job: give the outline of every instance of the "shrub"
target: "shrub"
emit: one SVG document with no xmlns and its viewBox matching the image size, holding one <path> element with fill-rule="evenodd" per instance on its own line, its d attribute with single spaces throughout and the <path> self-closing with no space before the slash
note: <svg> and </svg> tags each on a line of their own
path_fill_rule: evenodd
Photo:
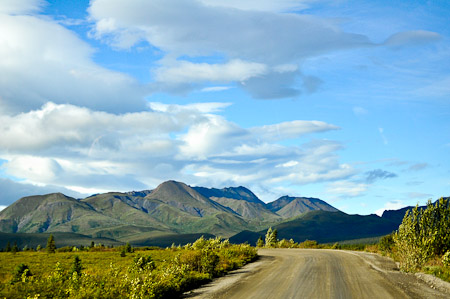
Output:
<svg viewBox="0 0 450 299">
<path fill-rule="evenodd" d="M 11 283 L 14 283 L 22 281 L 25 282 L 27 278 L 32 276 L 32 274 L 29 268 L 26 264 L 25 264 L 22 263 L 17 266 L 16 267 L 13 272 L 13 276 L 11 280 Z"/>
<path fill-rule="evenodd" d="M 301 248 L 317 248 L 318 246 L 318 242 L 314 240 L 305 240 L 305 241 L 300 243 L 299 246 Z"/>
<path fill-rule="evenodd" d="M 450 210 L 449 199 L 442 198 L 434 204 L 428 201 L 426 209 L 419 209 L 417 205 L 412 211 L 407 211 L 397 232 L 393 235 L 393 239 L 397 248 L 397 253 L 400 263 L 401 269 L 408 272 L 420 269 L 432 256 L 440 256 L 450 249 Z"/>
<path fill-rule="evenodd" d="M 443 255 L 442 260 L 442 262 L 445 267 L 450 267 L 450 251 L 448 251 Z"/>
<path fill-rule="evenodd" d="M 383 236 L 380 240 L 378 246 L 379 244 L 379 250 L 383 253 L 388 253 L 392 252 L 392 248 L 393 248 L 395 244 L 392 234 L 388 234 L 390 235 Z"/>
</svg>

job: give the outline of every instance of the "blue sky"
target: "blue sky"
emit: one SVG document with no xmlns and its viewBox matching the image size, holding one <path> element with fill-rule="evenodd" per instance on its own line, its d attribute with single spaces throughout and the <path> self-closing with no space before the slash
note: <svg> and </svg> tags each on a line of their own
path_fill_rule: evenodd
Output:
<svg viewBox="0 0 450 299">
<path fill-rule="evenodd" d="M 370 214 L 436 199 L 450 194 L 450 8 L 447 1 L 306 1 L 163 0 L 107 0 L 79 1 L 2 0 L 0 6 L 0 98 L 0 206 L 6 206 L 23 196 L 59 191 L 77 197 L 99 192 L 152 189 L 165 180 L 174 179 L 193 186 L 222 187 L 244 185 L 267 203 L 283 195 L 317 197 L 348 213 Z"/>
</svg>

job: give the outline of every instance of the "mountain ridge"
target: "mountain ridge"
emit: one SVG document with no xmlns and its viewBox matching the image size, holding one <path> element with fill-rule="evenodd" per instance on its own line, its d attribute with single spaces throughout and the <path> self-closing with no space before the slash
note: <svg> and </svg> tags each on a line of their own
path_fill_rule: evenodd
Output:
<svg viewBox="0 0 450 299">
<path fill-rule="evenodd" d="M 283 196 L 272 202 L 264 203 L 250 190 L 241 186 L 218 189 L 201 187 L 192 187 L 178 181 L 168 181 L 160 184 L 157 188 L 150 190 L 123 192 L 112 192 L 97 194 L 80 199 L 71 198 L 61 193 L 23 197 L 0 212 L 0 233 L 71 233 L 93 238 L 104 238 L 121 242 L 136 242 L 133 244 L 154 244 L 158 242 L 166 244 L 170 238 L 183 242 L 200 234 L 226 237 L 235 240 L 247 234 L 247 241 L 252 243 L 254 236 L 260 236 L 270 226 L 278 229 L 280 238 L 291 237 L 298 241 L 305 236 L 309 238 L 316 236 L 318 240 L 329 240 L 323 234 L 340 227 L 350 233 L 335 232 L 335 236 L 345 236 L 359 238 L 387 232 L 391 228 L 399 225 L 399 216 L 402 212 L 386 212 L 386 217 L 351 215 L 347 215 L 320 199 L 308 197 L 299 197 Z M 345 225 L 346 221 L 362 228 L 371 229 L 368 236 L 351 225 Z M 379 225 L 381 230 L 372 229 L 374 225 Z"/>
</svg>

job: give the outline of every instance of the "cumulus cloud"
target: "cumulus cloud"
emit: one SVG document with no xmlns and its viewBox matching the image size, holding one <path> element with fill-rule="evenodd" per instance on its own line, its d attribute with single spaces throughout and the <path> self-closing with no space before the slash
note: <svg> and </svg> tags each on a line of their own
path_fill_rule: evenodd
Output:
<svg viewBox="0 0 450 299">
<path fill-rule="evenodd" d="M 393 178 L 397 177 L 398 175 L 394 173 L 390 172 L 380 169 L 374 169 L 376 170 L 369 171 L 365 173 L 366 175 L 366 182 L 368 183 L 372 183 L 378 180 Z"/>
<path fill-rule="evenodd" d="M 227 107 L 230 103 L 202 103 L 183 105 L 149 104 L 153 111 L 118 114 L 96 111 L 71 105 L 48 103 L 39 109 L 13 116 L 0 116 L 0 130 L 4 133 L 0 142 L 0 156 L 4 161 L 1 167 L 4 175 L 18 178 L 27 183 L 42 185 L 63 186 L 77 191 L 111 190 L 124 191 L 153 187 L 166 179 L 176 179 L 190 183 L 212 185 L 216 182 L 235 184 L 249 183 L 274 184 L 289 182 L 296 184 L 303 184 L 344 179 L 356 173 L 351 166 L 340 163 L 336 152 L 342 148 L 339 143 L 325 140 L 314 140 L 287 146 L 279 143 L 288 139 L 298 139 L 311 134 L 337 130 L 336 126 L 324 122 L 299 120 L 252 128 L 244 128 L 214 113 Z"/>
<path fill-rule="evenodd" d="M 40 18 L 34 15 L 6 14 L 3 1 L 0 12 L 0 27 L 9 29 L 0 31 L 0 106 L 12 113 L 27 111 L 41 107 L 44 103 L 51 101 L 57 103 L 70 103 L 95 109 L 117 112 L 145 110 L 144 96 L 148 93 L 147 88 L 141 85 L 134 79 L 122 73 L 112 71 L 101 67 L 92 61 L 93 49 L 73 32 L 59 24 L 47 18 Z M 32 8 L 40 3 L 39 1 L 28 1 Z M 14 1 L 23 4 L 28 2 Z"/>
<path fill-rule="evenodd" d="M 313 16 L 278 12 L 287 9 L 294 9 L 303 5 L 293 1 L 271 2 L 224 2 L 173 0 L 168 1 L 156 0 L 150 1 L 134 0 L 125 2 L 116 0 L 111 1 L 98 0 L 92 1 L 89 11 L 91 19 L 96 22 L 91 36 L 107 42 L 116 48 L 129 48 L 141 41 L 145 41 L 164 52 L 166 57 L 160 61 L 161 67 L 155 70 L 156 82 L 167 90 L 184 91 L 187 87 L 180 87 L 179 83 L 193 83 L 205 80 L 246 82 L 242 86 L 256 98 L 276 98 L 297 96 L 301 90 L 292 86 L 302 81 L 306 92 L 313 92 L 320 84 L 320 79 L 312 76 L 303 76 L 298 71 L 282 69 L 286 65 L 296 66 L 302 60 L 308 57 L 336 50 L 372 45 L 366 36 L 342 31 L 333 21 Z M 186 60 L 186 57 L 221 57 L 222 63 L 199 63 Z M 262 89 L 275 80 L 276 82 Z M 262 11 L 255 7 L 263 7 Z"/>
</svg>

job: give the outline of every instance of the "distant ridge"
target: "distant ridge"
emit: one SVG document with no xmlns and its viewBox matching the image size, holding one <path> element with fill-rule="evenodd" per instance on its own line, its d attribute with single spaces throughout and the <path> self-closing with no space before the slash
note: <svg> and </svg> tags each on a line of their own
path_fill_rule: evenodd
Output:
<svg viewBox="0 0 450 299">
<path fill-rule="evenodd" d="M 395 211 L 385 211 L 382 218 L 375 215 L 364 216 L 344 214 L 321 199 L 313 198 L 284 196 L 267 204 L 262 201 L 250 190 L 242 186 L 221 189 L 189 186 L 181 182 L 167 180 L 152 190 L 121 192 L 112 192 L 97 194 L 81 199 L 72 198 L 60 193 L 23 197 L 0 212 L 0 230 L 7 239 L 21 238 L 35 243 L 42 240 L 43 233 L 58 233 L 64 240 L 63 244 L 69 244 L 71 239 L 86 243 L 90 238 L 119 244 L 125 242 L 152 245 L 191 242 L 194 238 L 202 235 L 227 237 L 242 242 L 247 241 L 251 243 L 264 234 L 268 227 L 277 228 L 280 238 L 292 238 L 296 241 L 301 241 L 305 238 L 321 241 L 327 241 L 370 237 L 388 233 L 397 228 L 401 221 L 407 208 Z"/>
<path fill-rule="evenodd" d="M 268 209 L 276 213 L 284 218 L 289 218 L 298 216 L 306 212 L 317 210 L 327 211 L 331 212 L 335 212 L 340 211 L 324 201 L 316 198 L 298 197 L 283 196 L 273 202 L 267 204 Z"/>
</svg>

